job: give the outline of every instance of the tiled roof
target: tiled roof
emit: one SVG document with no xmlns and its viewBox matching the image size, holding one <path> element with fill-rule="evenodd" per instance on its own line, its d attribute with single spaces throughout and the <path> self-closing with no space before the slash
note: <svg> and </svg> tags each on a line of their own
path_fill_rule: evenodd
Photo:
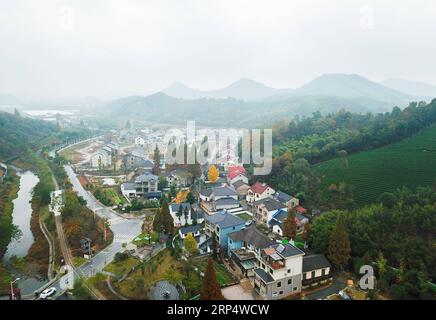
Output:
<svg viewBox="0 0 436 320">
<path fill-rule="evenodd" d="M 268 273 L 262 269 L 258 268 L 259 269 L 254 269 L 254 271 L 265 283 L 274 282 L 274 278 Z"/>
<path fill-rule="evenodd" d="M 242 166 L 232 166 L 228 167 L 228 174 L 227 176 L 231 179 L 232 179 L 237 176 L 241 174 L 245 174 L 246 172 L 245 168 Z"/>
<path fill-rule="evenodd" d="M 197 225 L 193 225 L 180 228 L 179 231 L 182 234 L 194 233 L 200 231 L 201 226 L 198 223 Z"/>
<path fill-rule="evenodd" d="M 233 232 L 228 234 L 228 237 L 232 239 L 234 241 L 242 241 L 261 249 L 266 247 L 272 244 L 273 242 L 265 235 L 254 226 L 249 227 L 239 231 Z"/>
<path fill-rule="evenodd" d="M 208 216 L 205 217 L 206 220 L 213 224 L 215 224 L 221 227 L 221 228 L 225 228 L 229 227 L 244 224 L 245 226 L 245 221 L 240 218 L 233 215 L 229 213 L 225 210 L 224 210 L 215 214 Z"/>
<path fill-rule="evenodd" d="M 225 197 L 227 198 L 221 198 L 217 200 L 213 201 L 215 202 L 215 205 L 239 205 L 239 201 L 235 199 L 230 197 Z"/>
<path fill-rule="evenodd" d="M 278 210 L 284 208 L 286 208 L 286 206 L 280 202 L 274 199 L 270 198 L 265 198 L 254 202 L 253 205 L 255 206 L 264 205 L 267 210 L 269 211 Z"/>
<path fill-rule="evenodd" d="M 305 256 L 303 258 L 303 272 L 308 272 L 324 268 L 332 267 L 330 263 L 323 254 L 313 254 L 315 255 L 311 255 Z"/>
<path fill-rule="evenodd" d="M 254 193 L 261 194 L 269 187 L 266 183 L 256 182 L 256 183 L 252 185 L 251 189 Z"/>
<path fill-rule="evenodd" d="M 241 180 L 236 181 L 234 184 L 233 182 L 233 186 L 236 190 L 237 189 L 240 187 L 245 185 L 245 186 L 249 187 L 246 183 Z"/>
<path fill-rule="evenodd" d="M 291 256 L 304 254 L 304 252 L 298 248 L 288 243 L 289 244 L 277 244 L 271 245 L 271 248 L 274 248 L 277 253 L 286 258 Z"/>
<path fill-rule="evenodd" d="M 275 199 L 281 202 L 285 203 L 292 199 L 293 198 L 292 196 L 281 191 L 277 191 L 273 196 Z"/>
<path fill-rule="evenodd" d="M 219 187 L 216 187 L 212 189 L 212 192 L 214 196 L 237 196 L 237 195 L 236 191 L 232 188 L 228 186 L 223 186 Z"/>
</svg>

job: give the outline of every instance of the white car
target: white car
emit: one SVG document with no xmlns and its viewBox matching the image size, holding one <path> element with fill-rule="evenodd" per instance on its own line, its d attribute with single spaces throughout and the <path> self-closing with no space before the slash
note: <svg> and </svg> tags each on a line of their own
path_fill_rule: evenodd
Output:
<svg viewBox="0 0 436 320">
<path fill-rule="evenodd" d="M 39 298 L 42 299 L 46 299 L 51 296 L 55 294 L 56 292 L 56 288 L 52 287 L 47 289 L 46 289 L 40 294 Z"/>
</svg>

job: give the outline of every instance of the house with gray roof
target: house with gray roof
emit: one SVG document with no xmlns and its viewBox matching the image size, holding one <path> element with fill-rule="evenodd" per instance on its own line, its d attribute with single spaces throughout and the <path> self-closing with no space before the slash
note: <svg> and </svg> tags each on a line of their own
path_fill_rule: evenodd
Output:
<svg viewBox="0 0 436 320">
<path fill-rule="evenodd" d="M 276 191 L 272 196 L 272 198 L 280 202 L 288 207 L 294 208 L 298 206 L 299 206 L 299 199 L 288 194 L 284 192 L 280 191 Z"/>
<path fill-rule="evenodd" d="M 255 292 L 266 299 L 281 299 L 291 295 L 295 295 L 301 292 L 302 285 L 303 263 L 303 257 L 305 253 L 296 247 L 290 244 L 274 244 L 266 248 L 262 249 L 258 257 L 257 266 L 254 270 L 254 275 L 253 284 Z"/>
<path fill-rule="evenodd" d="M 303 288 L 317 285 L 326 283 L 332 280 L 331 269 L 331 264 L 323 254 L 313 254 L 309 255 L 305 255 L 303 258 L 303 275 L 302 282 Z"/>
<path fill-rule="evenodd" d="M 287 210 L 287 206 L 280 202 L 272 198 L 268 198 L 264 198 L 256 201 L 252 204 L 254 218 L 256 219 L 258 223 L 268 225 L 269 227 L 269 222 L 277 211 L 284 209 Z"/>
<path fill-rule="evenodd" d="M 185 226 L 187 227 L 181 227 L 178 232 L 181 239 L 183 239 L 190 234 L 195 238 L 200 236 L 201 225 L 197 224 L 198 225 Z"/>
<path fill-rule="evenodd" d="M 245 227 L 245 221 L 242 219 L 233 215 L 226 210 L 223 210 L 215 214 L 211 215 L 205 217 L 205 225 L 206 235 L 209 237 L 216 237 L 218 244 L 222 247 L 227 247 L 228 241 L 228 234 L 232 232 L 239 231 Z"/>
<path fill-rule="evenodd" d="M 205 208 L 207 208 L 209 213 L 213 213 L 222 210 L 227 210 L 234 209 L 240 207 L 240 204 L 238 198 L 238 194 L 235 189 L 227 185 L 216 187 L 210 188 L 200 191 L 200 200 Z"/>
<path fill-rule="evenodd" d="M 288 210 L 282 209 L 276 212 L 268 223 L 269 226 L 272 227 L 272 231 L 277 234 L 281 236 L 283 236 L 283 225 L 288 216 Z M 306 216 L 302 214 L 297 211 L 294 211 L 295 215 L 295 221 L 297 226 L 297 230 L 298 232 L 302 231 L 305 224 L 309 222 L 309 220 Z"/>
<path fill-rule="evenodd" d="M 170 213 L 173 218 L 174 224 L 175 227 L 179 227 L 189 225 L 191 225 L 195 223 L 200 224 L 204 221 L 204 213 L 201 209 L 196 206 L 191 207 L 190 203 L 187 202 L 179 204 L 175 203 L 169 205 Z M 182 212 L 180 218 L 178 216 L 178 212 Z M 185 217 L 185 211 L 188 214 Z"/>
<path fill-rule="evenodd" d="M 234 232 L 228 234 L 228 254 L 239 268 L 244 275 L 249 276 L 254 276 L 253 270 L 256 267 L 257 257 L 260 253 L 260 250 L 274 244 L 274 241 L 270 239 L 253 225 Z"/>
</svg>

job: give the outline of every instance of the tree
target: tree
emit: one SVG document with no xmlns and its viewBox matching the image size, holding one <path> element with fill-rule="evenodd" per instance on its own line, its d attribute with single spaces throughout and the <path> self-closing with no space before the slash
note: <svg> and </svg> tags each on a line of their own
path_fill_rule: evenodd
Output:
<svg viewBox="0 0 436 320">
<path fill-rule="evenodd" d="M 157 145 L 154 151 L 153 158 L 154 164 L 152 169 L 152 173 L 159 176 L 160 174 L 160 158 L 161 158 L 159 149 Z"/>
<path fill-rule="evenodd" d="M 160 233 L 163 232 L 164 227 L 163 224 L 163 219 L 162 212 L 161 208 L 160 208 L 156 210 L 156 212 L 155 216 L 153 220 L 153 230 L 154 230 Z M 164 201 L 165 203 L 165 200 Z"/>
<path fill-rule="evenodd" d="M 191 206 L 192 209 L 192 205 L 196 202 L 196 199 L 193 193 L 190 191 L 188 194 L 186 199 L 187 201 Z"/>
<path fill-rule="evenodd" d="M 181 222 L 181 216 L 183 215 L 183 211 L 182 204 L 179 204 L 179 207 L 177 213 L 176 211 L 176 216 L 178 217 L 180 224 Z"/>
<path fill-rule="evenodd" d="M 200 296 L 200 300 L 224 300 L 217 278 L 213 260 L 212 258 L 209 258 L 207 267 L 205 273 L 202 290 Z"/>
<path fill-rule="evenodd" d="M 190 255 L 193 255 L 197 253 L 198 252 L 198 248 L 197 243 L 193 235 L 191 233 L 187 235 L 184 240 L 184 246 Z"/>
<path fill-rule="evenodd" d="M 218 255 L 218 248 L 219 246 L 216 238 L 213 234 L 212 236 L 212 243 L 211 247 L 212 251 L 212 257 L 215 259 L 217 259 Z"/>
<path fill-rule="evenodd" d="M 305 223 L 303 227 L 302 239 L 306 242 L 307 240 L 308 242 L 311 232 L 311 228 L 310 223 Z"/>
<path fill-rule="evenodd" d="M 219 172 L 218 168 L 214 165 L 211 165 L 208 170 L 208 180 L 211 182 L 216 182 L 218 180 L 219 176 Z"/>
<path fill-rule="evenodd" d="M 110 227 L 110 220 L 109 222 L 108 218 L 103 218 L 104 235 L 104 242 L 108 241 L 107 240 L 107 232 Z"/>
<path fill-rule="evenodd" d="M 384 257 L 382 252 L 380 252 L 377 261 L 377 265 L 380 279 L 381 278 L 383 278 L 386 272 L 387 265 L 387 261 Z"/>
<path fill-rule="evenodd" d="M 163 203 L 161 212 L 162 216 L 162 221 L 163 231 L 166 233 L 173 233 L 174 229 L 174 221 L 171 215 L 169 210 L 169 206 L 167 201 L 164 201 Z"/>
<path fill-rule="evenodd" d="M 342 214 L 338 214 L 335 226 L 332 231 L 330 238 L 328 250 L 328 256 L 333 265 L 339 270 L 343 270 L 346 266 L 350 258 L 351 247 L 350 246 L 350 242 L 347 230 L 346 230 Z"/>
<path fill-rule="evenodd" d="M 297 226 L 295 212 L 290 208 L 288 208 L 288 215 L 284 222 L 283 227 L 283 236 L 284 236 L 290 239 L 295 239 L 297 232 Z"/>
<path fill-rule="evenodd" d="M 151 241 L 151 234 L 153 230 L 153 218 L 151 215 L 147 215 L 146 217 L 145 215 L 144 221 L 142 227 L 143 232 L 147 233 L 149 237 L 149 244 Z"/>
</svg>

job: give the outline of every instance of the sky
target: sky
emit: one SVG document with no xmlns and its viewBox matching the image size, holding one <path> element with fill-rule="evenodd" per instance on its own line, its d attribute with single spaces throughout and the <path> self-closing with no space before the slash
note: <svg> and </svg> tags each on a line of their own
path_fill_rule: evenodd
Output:
<svg viewBox="0 0 436 320">
<path fill-rule="evenodd" d="M 67 1 L 44 0 L 38 1 L 0 0 L 0 93 L 24 97 L 62 99 L 91 96 L 105 99 L 135 94 L 142 95 L 161 90 L 177 80 L 197 89 L 208 90 L 223 87 L 241 78 L 250 78 L 277 88 L 294 88 L 324 73 L 356 73 L 376 81 L 392 78 L 402 78 L 436 84 L 436 25 L 434 21 L 436 14 L 436 0 L 263 0 L 81 0 Z"/>
</svg>

